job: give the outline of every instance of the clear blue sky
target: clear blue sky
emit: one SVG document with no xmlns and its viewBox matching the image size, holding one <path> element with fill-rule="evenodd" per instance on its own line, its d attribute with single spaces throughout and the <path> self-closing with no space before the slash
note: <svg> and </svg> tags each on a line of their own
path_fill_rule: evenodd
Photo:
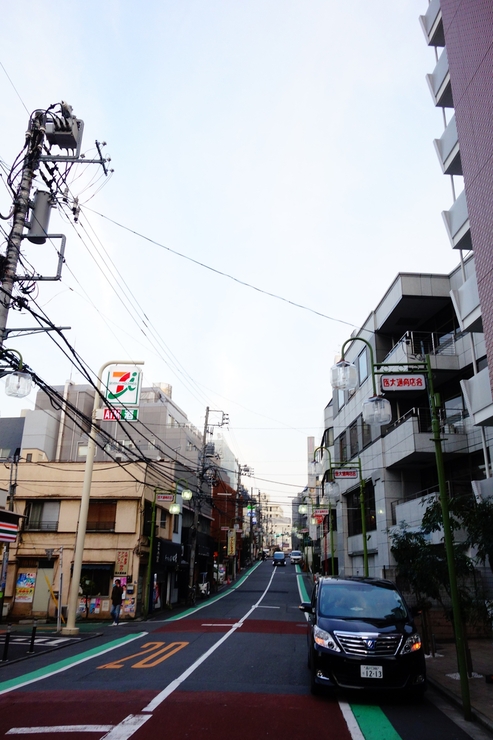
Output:
<svg viewBox="0 0 493 740">
<path fill-rule="evenodd" d="M 84 205 L 78 228 L 55 213 L 50 228 L 67 234 L 66 266 L 61 284 L 40 284 L 36 300 L 56 324 L 73 327 L 66 335 L 94 372 L 113 356 L 145 360 L 145 382 L 171 383 L 174 399 L 199 428 L 207 405 L 230 413 L 228 439 L 241 463 L 254 467 L 257 478 L 244 483 L 284 500 L 306 484 L 306 437 L 321 437 L 324 407 L 331 395 L 327 374 L 343 341 L 378 302 L 399 271 L 448 272 L 456 263 L 439 214 L 452 204 L 450 185 L 440 170 L 432 142 L 444 129 L 440 110 L 434 109 L 424 76 L 434 68 L 434 52 L 426 46 L 417 16 L 426 11 L 426 0 L 173 0 L 152 0 L 138 6 L 127 1 L 42 3 L 26 0 L 3 7 L 0 52 L 0 158 L 10 166 L 23 143 L 29 112 L 64 99 L 85 122 L 84 150 L 93 155 L 95 139 L 106 142 L 115 172 L 100 192 L 97 169 L 76 171 L 70 187 Z M 71 366 L 47 336 L 21 338 L 10 343 L 48 383 L 61 384 L 71 375 Z M 167 251 L 164 246 L 260 289 L 338 320 L 330 320 L 247 287 Z M 38 271 L 49 270 L 53 255 L 45 248 L 25 245 L 25 254 Z M 122 276 L 108 281 L 99 269 L 103 245 Z M 15 415 L 34 400 L 13 403 L 0 396 L 1 415 Z M 100 217 L 97 212 L 163 245 L 159 247 Z M 9 193 L 0 185 L 0 213 L 9 210 Z M 32 326 L 32 319 L 15 314 L 10 321 Z"/>
</svg>

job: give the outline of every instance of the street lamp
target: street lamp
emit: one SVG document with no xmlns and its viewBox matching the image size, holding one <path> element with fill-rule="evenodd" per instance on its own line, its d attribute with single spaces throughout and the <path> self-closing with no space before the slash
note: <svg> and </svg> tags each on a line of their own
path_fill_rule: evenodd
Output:
<svg viewBox="0 0 493 740">
<path fill-rule="evenodd" d="M 24 398 L 30 394 L 32 386 L 32 377 L 30 373 L 23 372 L 23 362 L 21 353 L 13 349 L 8 350 L 8 352 L 19 356 L 18 369 L 13 371 L 2 368 L 1 367 L 2 373 L 6 375 L 5 382 L 5 394 L 11 397 Z M 3 359 L 3 355 L 7 353 L 5 351 L 1 356 Z"/>
<path fill-rule="evenodd" d="M 341 361 L 331 368 L 331 384 L 334 389 L 343 390 L 355 389 L 358 381 L 356 367 L 348 368 L 349 363 L 343 358 L 346 347 L 354 341 L 362 341 L 369 348 L 373 395 L 363 406 L 363 419 L 367 424 L 382 425 L 390 423 L 392 417 L 390 403 L 387 399 L 377 395 L 375 378 L 377 374 L 381 376 L 381 383 L 386 390 L 398 390 L 402 388 L 427 389 L 431 416 L 432 440 L 434 444 L 438 483 L 443 522 L 443 529 L 451 596 L 458 667 L 460 678 L 464 717 L 469 721 L 471 714 L 471 709 L 467 667 L 467 658 L 455 563 L 453 534 L 450 519 L 443 455 L 439 415 L 440 400 L 434 389 L 430 355 L 426 354 L 424 362 L 395 363 L 375 363 L 372 345 L 363 337 L 355 337 L 344 341 L 341 352 Z M 365 419 L 365 407 L 370 408 Z"/>
</svg>

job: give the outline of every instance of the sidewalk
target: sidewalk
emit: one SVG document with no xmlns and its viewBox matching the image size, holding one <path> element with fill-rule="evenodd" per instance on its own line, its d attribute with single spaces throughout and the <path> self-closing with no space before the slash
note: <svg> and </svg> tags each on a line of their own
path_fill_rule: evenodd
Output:
<svg viewBox="0 0 493 740">
<path fill-rule="evenodd" d="M 469 680 L 471 707 L 474 718 L 486 728 L 493 733 L 493 684 L 486 683 L 485 676 L 493 675 L 493 641 L 489 639 L 471 639 L 468 646 L 471 654 L 473 673 Z M 437 652 L 435 657 L 428 657 L 426 663 L 429 683 L 452 702 L 462 709 L 461 687 L 458 673 L 455 643 L 443 643 L 439 642 L 437 646 Z"/>
</svg>

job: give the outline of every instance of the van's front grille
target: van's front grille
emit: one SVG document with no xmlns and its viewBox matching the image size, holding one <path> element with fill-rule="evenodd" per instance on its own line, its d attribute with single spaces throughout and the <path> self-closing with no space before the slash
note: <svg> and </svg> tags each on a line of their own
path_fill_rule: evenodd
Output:
<svg viewBox="0 0 493 740">
<path fill-rule="evenodd" d="M 388 635 L 376 633 L 356 633 L 335 631 L 334 634 L 345 653 L 350 655 L 371 656 L 393 656 L 398 652 L 402 639 L 401 635 Z"/>
</svg>

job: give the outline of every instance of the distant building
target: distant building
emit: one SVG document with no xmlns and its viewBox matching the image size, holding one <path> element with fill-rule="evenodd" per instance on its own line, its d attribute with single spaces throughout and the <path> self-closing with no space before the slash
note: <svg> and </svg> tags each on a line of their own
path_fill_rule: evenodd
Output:
<svg viewBox="0 0 493 740">
<path fill-rule="evenodd" d="M 213 544 L 210 534 L 211 508 L 210 484 L 205 478 L 200 487 L 199 476 L 202 466 L 202 437 L 172 400 L 170 386 L 142 389 L 137 422 L 102 420 L 95 459 L 81 581 L 87 585 L 89 600 L 87 607 L 91 617 L 109 617 L 109 596 L 114 578 L 119 577 L 126 589 L 123 617 L 132 618 L 141 614 L 147 603 L 150 611 L 175 602 L 187 595 L 192 538 L 196 538 L 194 573 L 212 572 Z M 67 603 L 87 448 L 87 436 L 95 392 L 90 386 L 68 384 L 57 389 L 65 400 L 55 409 L 44 392 L 38 392 L 35 410 L 18 419 L 0 419 L 0 448 L 9 462 L 0 468 L 0 487 L 11 494 L 14 511 L 23 517 L 20 535 L 10 546 L 5 606 L 13 616 L 52 616 L 62 574 L 62 607 Z M 159 501 L 159 494 L 173 492 L 182 510 L 178 515 L 170 513 L 170 501 Z M 192 501 L 183 501 L 180 492 L 189 487 L 195 495 Z M 20 448 L 20 462 L 12 461 L 12 451 Z M 197 530 L 194 512 L 197 505 L 199 512 Z M 155 531 L 151 538 L 154 506 Z"/>
</svg>

